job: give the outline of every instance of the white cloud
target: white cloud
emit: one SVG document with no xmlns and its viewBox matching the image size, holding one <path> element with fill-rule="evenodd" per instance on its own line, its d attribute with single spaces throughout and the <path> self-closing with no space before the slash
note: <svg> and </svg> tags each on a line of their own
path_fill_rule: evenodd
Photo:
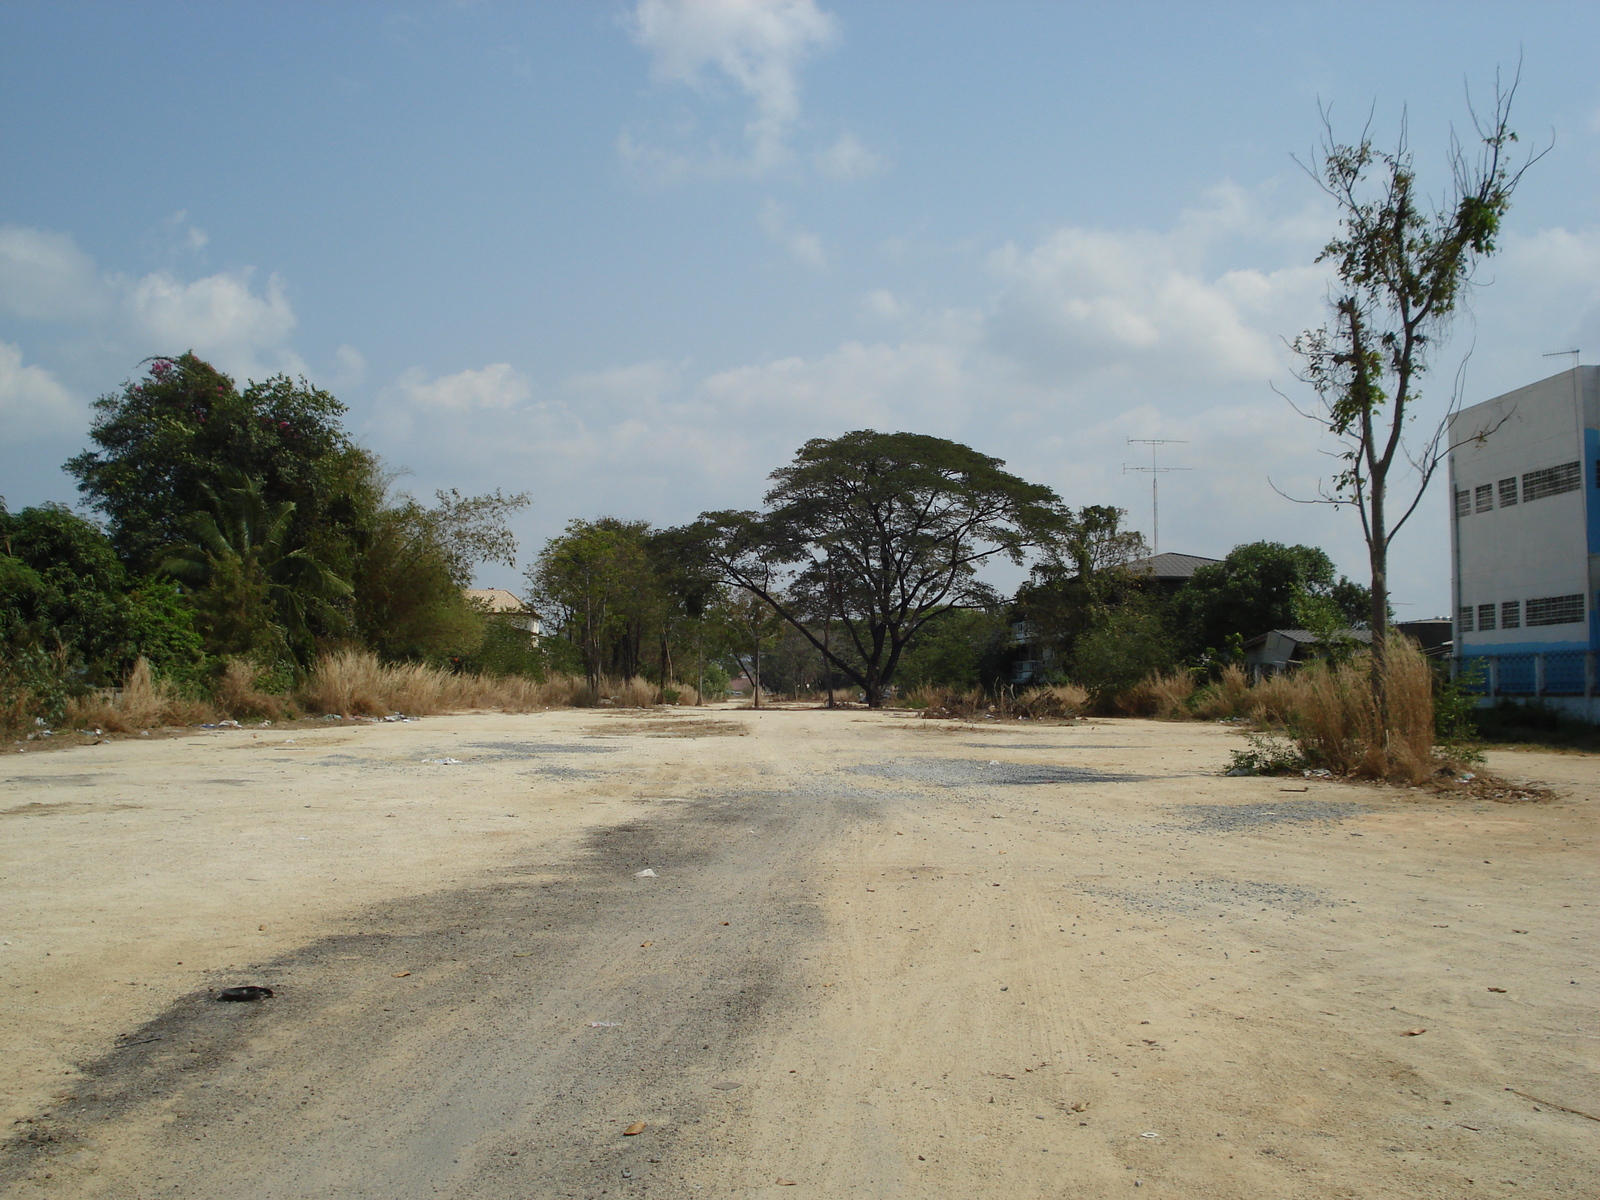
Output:
<svg viewBox="0 0 1600 1200">
<path fill-rule="evenodd" d="M 209 241 L 209 235 L 203 230 L 189 223 L 187 210 L 180 209 L 173 213 L 164 223 L 174 243 L 184 249 L 197 253 L 205 248 Z"/>
<path fill-rule="evenodd" d="M 862 298 L 861 305 L 864 312 L 874 317 L 887 320 L 896 320 L 906 316 L 910 308 L 889 289 L 877 289 L 868 293 Z"/>
<path fill-rule="evenodd" d="M 511 409 L 525 402 L 532 395 L 528 379 L 506 363 L 495 363 L 480 369 L 470 369 L 429 380 L 421 368 L 413 368 L 400 377 L 397 386 L 400 393 L 412 405 L 421 409 L 437 409 L 457 411 Z"/>
<path fill-rule="evenodd" d="M 813 267 L 821 267 L 827 265 L 827 255 L 821 238 L 813 232 L 793 223 L 785 207 L 770 196 L 764 203 L 759 219 L 763 230 L 799 261 Z"/>
<path fill-rule="evenodd" d="M 1326 271 L 1313 266 L 1215 271 L 1205 265 L 1215 242 L 1252 228 L 1256 218 L 1239 195 L 1223 190 L 1213 206 L 1188 212 L 1171 231 L 1061 228 L 1026 250 L 1010 244 L 991 256 L 991 272 L 1004 286 L 988 328 L 993 346 L 1045 378 L 1083 379 L 1099 375 L 1119 375 L 1163 387 L 1181 379 L 1189 385 L 1263 381 L 1284 369 L 1282 337 L 1321 319 L 1318 304 L 1326 285 Z M 1271 238 L 1273 229 L 1256 229 L 1261 241 Z"/>
<path fill-rule="evenodd" d="M 0 341 L 0 426 L 5 429 L 7 438 L 21 441 L 65 433 L 82 428 L 85 421 L 85 410 L 47 370 L 34 365 L 24 365 L 21 348 Z"/>
<path fill-rule="evenodd" d="M 349 345 L 341 345 L 334 351 L 334 365 L 328 382 L 331 387 L 346 387 L 355 386 L 365 381 L 367 368 L 366 359 L 358 349 Z"/>
<path fill-rule="evenodd" d="M 847 132 L 839 137 L 832 145 L 813 156 L 817 168 L 823 175 L 840 180 L 854 180 L 869 177 L 885 169 L 884 159 Z"/>
<path fill-rule="evenodd" d="M 21 317 L 64 325 L 106 353 L 125 356 L 121 371 L 151 352 L 176 353 L 191 349 L 233 375 L 258 378 L 278 371 L 305 372 L 305 363 L 286 344 L 298 324 L 281 277 L 271 274 L 263 291 L 252 291 L 249 268 L 186 280 L 164 270 L 137 277 L 103 273 L 68 234 L 19 226 L 0 227 L 0 310 Z M 187 216 L 180 211 L 165 224 L 176 230 Z M 185 236 L 193 245 L 204 236 L 190 226 Z"/>
<path fill-rule="evenodd" d="M 105 290 L 90 258 L 69 235 L 28 227 L 0 225 L 0 308 L 24 319 L 69 320 L 93 317 L 104 308 Z"/>
<path fill-rule="evenodd" d="M 757 175 L 796 163 L 790 142 L 801 116 L 799 68 L 808 57 L 837 40 L 838 21 L 811 0 L 639 0 L 628 24 L 635 42 L 650 54 L 652 77 L 659 82 L 686 85 L 712 101 L 721 99 L 730 83 L 748 107 L 739 135 L 740 149 L 732 153 L 711 140 L 693 152 L 666 149 L 624 131 L 618 138 L 618 151 L 625 160 L 665 180 L 692 174 Z M 883 170 L 883 159 L 847 132 L 828 147 L 809 156 L 818 172 L 837 179 L 857 179 Z M 690 135 L 680 124 L 671 134 L 680 139 Z"/>
<path fill-rule="evenodd" d="M 574 375 L 566 381 L 566 388 L 586 400 L 625 405 L 653 404 L 663 399 L 678 381 L 684 364 L 675 364 L 662 359 Z"/>
<path fill-rule="evenodd" d="M 165 272 L 156 272 L 125 285 L 123 306 L 131 331 L 166 354 L 191 349 L 226 372 L 259 378 L 276 370 L 303 371 L 302 361 L 283 345 L 298 324 L 279 275 L 270 275 L 263 295 L 250 289 L 250 270 L 208 276 L 186 283 Z"/>
</svg>

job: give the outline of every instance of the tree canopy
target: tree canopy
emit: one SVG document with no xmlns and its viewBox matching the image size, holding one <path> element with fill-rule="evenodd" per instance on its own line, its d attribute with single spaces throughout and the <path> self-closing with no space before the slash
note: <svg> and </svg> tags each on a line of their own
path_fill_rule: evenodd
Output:
<svg viewBox="0 0 1600 1200">
<path fill-rule="evenodd" d="M 791 464 L 774 472 L 763 512 L 706 512 L 699 523 L 708 552 L 728 582 L 759 596 L 864 691 L 869 705 L 879 707 L 909 642 L 926 626 L 952 610 L 993 605 L 998 597 L 976 576 L 979 565 L 998 554 L 1020 563 L 1025 550 L 1062 524 L 1062 512 L 1055 492 L 1003 471 L 1004 462 L 958 443 L 927 435 L 859 430 L 836 438 L 807 441 Z M 851 654 L 826 646 L 812 627 L 820 621 L 837 621 Z"/>
<path fill-rule="evenodd" d="M 1315 547 L 1258 541 L 1235 547 L 1220 563 L 1200 567 L 1172 600 L 1172 622 L 1191 655 L 1223 651 L 1232 640 L 1247 639 L 1273 629 L 1315 627 L 1333 624 L 1361 627 L 1367 618 L 1366 590 L 1337 575 L 1330 557 Z"/>
<path fill-rule="evenodd" d="M 339 460 L 370 458 L 350 441 L 340 424 L 345 408 L 330 393 L 280 375 L 238 391 L 232 379 L 191 353 L 150 360 L 147 375 L 96 401 L 91 437 L 98 448 L 82 452 L 65 465 L 92 506 L 108 518 L 112 541 L 126 564 L 139 572 L 151 569 L 164 557 L 167 547 L 188 539 L 190 515 L 213 508 L 212 494 L 230 488 L 241 476 L 257 479 L 263 500 L 270 505 L 295 504 L 291 541 L 304 544 L 350 507 L 349 489 L 363 474 Z"/>
</svg>

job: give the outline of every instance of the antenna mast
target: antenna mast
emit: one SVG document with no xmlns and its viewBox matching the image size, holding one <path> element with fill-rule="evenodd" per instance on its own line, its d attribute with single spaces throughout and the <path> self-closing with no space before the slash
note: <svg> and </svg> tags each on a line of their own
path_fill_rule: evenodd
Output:
<svg viewBox="0 0 1600 1200">
<path fill-rule="evenodd" d="M 1147 473 L 1151 474 L 1152 490 L 1152 555 L 1159 554 L 1159 508 L 1158 481 L 1161 474 L 1191 469 L 1178 467 L 1161 467 L 1157 465 L 1157 449 L 1160 445 L 1171 444 L 1188 444 L 1184 439 L 1142 439 L 1126 438 L 1127 444 L 1148 444 L 1151 448 L 1151 465 L 1148 467 L 1123 464 L 1123 473 Z"/>
</svg>

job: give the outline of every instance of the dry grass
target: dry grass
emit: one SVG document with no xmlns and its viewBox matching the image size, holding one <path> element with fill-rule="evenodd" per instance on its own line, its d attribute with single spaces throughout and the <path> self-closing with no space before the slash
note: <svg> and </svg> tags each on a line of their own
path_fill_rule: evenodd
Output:
<svg viewBox="0 0 1600 1200">
<path fill-rule="evenodd" d="M 1196 691 L 1192 675 L 1182 669 L 1166 673 L 1154 673 L 1133 687 L 1115 697 L 1110 707 L 1117 714 L 1172 720 L 1187 719 L 1190 715 L 1189 701 Z"/>
<path fill-rule="evenodd" d="M 1245 716 L 1251 690 L 1251 685 L 1243 669 L 1235 665 L 1229 665 L 1223 672 L 1219 679 L 1201 688 L 1195 695 L 1191 703 L 1191 713 L 1200 719 L 1215 720 Z"/>
<path fill-rule="evenodd" d="M 1315 663 L 1282 679 L 1283 704 L 1292 736 L 1308 759 L 1338 773 L 1417 784 L 1429 780 L 1442 765 L 1435 755 L 1432 669 L 1413 642 L 1398 637 L 1389 644 L 1386 665 L 1386 689 L 1389 713 L 1388 732 L 1382 732 L 1369 681 L 1369 658 L 1364 656 L 1334 668 Z"/>
<path fill-rule="evenodd" d="M 662 690 L 643 678 L 618 679 L 601 676 L 593 686 L 580 677 L 556 676 L 540 681 L 524 676 L 495 677 L 472 674 L 455 674 L 424 664 L 384 664 L 368 652 L 349 650 L 323 656 L 296 693 L 301 702 L 312 711 L 350 716 L 380 716 L 396 712 L 416 717 L 472 709 L 497 709 L 519 713 L 555 707 L 591 707 L 648 708 L 659 704 Z M 694 704 L 699 696 L 691 684 L 675 683 L 669 687 L 678 693 L 678 704 Z"/>
<path fill-rule="evenodd" d="M 962 689 L 943 687 L 921 687 L 909 692 L 901 702 L 910 707 L 924 709 L 924 717 L 935 719 L 974 719 L 991 715 L 997 718 L 1070 719 L 1080 715 L 1088 705 L 1087 690 L 1073 684 L 1034 687 L 1018 694 L 1006 688 L 994 696 L 978 688 Z"/>
<path fill-rule="evenodd" d="M 185 697 L 170 683 L 154 676 L 147 661 L 142 658 L 137 661 L 119 690 L 101 690 L 67 701 L 66 723 L 75 727 L 93 727 L 112 732 L 131 733 L 145 729 L 170 725 L 190 725 L 215 721 L 219 716 L 211 705 Z"/>
<path fill-rule="evenodd" d="M 262 670 L 246 659 L 230 658 L 213 686 L 213 702 L 232 718 L 254 718 L 274 720 L 281 718 L 286 710 L 283 698 L 258 688 Z"/>
</svg>

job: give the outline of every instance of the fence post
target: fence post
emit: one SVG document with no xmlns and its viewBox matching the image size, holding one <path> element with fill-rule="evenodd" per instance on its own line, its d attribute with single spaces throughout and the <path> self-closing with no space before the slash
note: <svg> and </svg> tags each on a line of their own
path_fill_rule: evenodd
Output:
<svg viewBox="0 0 1600 1200">
<path fill-rule="evenodd" d="M 1546 680 L 1546 656 L 1542 651 L 1534 655 L 1534 693 L 1536 697 L 1541 697 L 1545 694 Z"/>
<path fill-rule="evenodd" d="M 1485 656 L 1484 659 L 1487 669 L 1485 683 L 1487 696 L 1491 698 L 1499 695 L 1499 656 Z"/>
<path fill-rule="evenodd" d="M 1584 694 L 1586 698 L 1594 695 L 1596 672 L 1596 654 L 1592 651 L 1587 651 L 1584 657 Z"/>
</svg>

